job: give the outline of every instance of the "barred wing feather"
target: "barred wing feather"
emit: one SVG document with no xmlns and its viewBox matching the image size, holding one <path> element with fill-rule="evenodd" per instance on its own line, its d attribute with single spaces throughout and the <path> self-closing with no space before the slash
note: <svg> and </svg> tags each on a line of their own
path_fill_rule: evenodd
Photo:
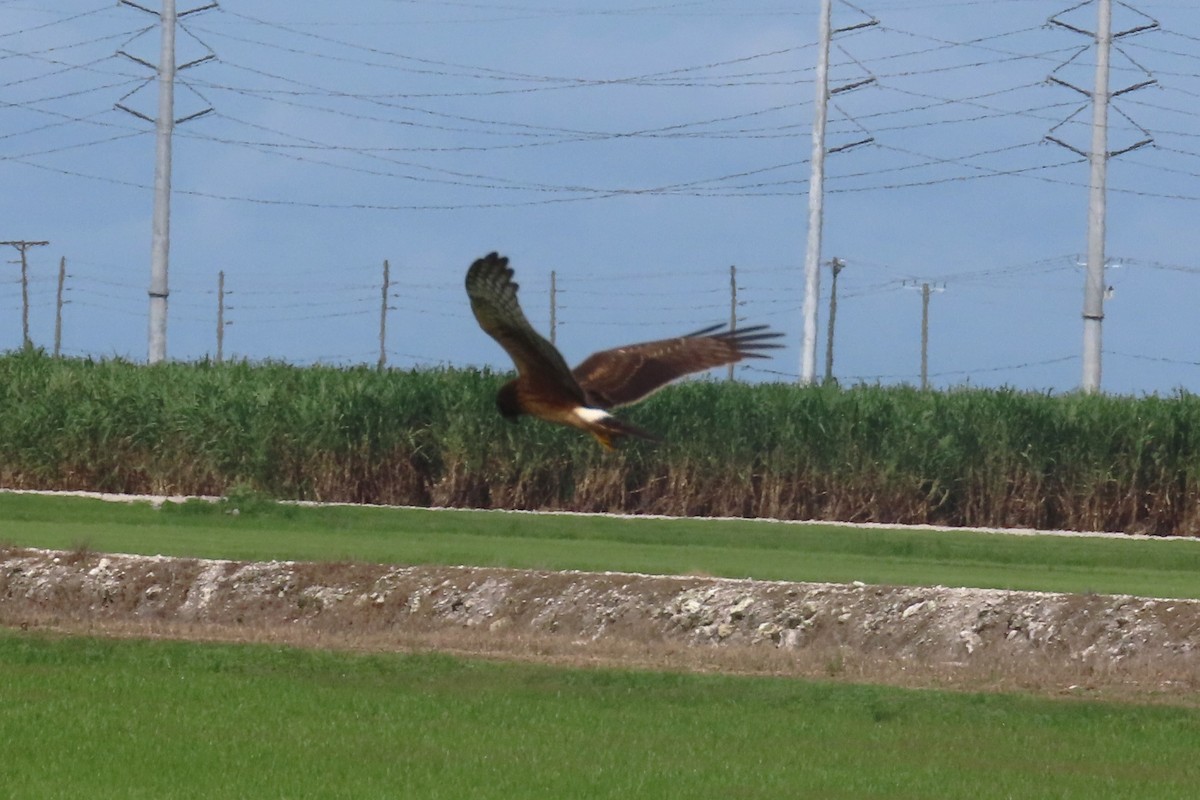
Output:
<svg viewBox="0 0 1200 800">
<path fill-rule="evenodd" d="M 686 375 L 738 362 L 746 358 L 763 358 L 767 355 L 760 351 L 782 346 L 770 340 L 782 335 L 761 325 L 715 333 L 722 326 L 718 325 L 683 336 L 610 349 L 593 354 L 574 369 L 574 377 L 586 394 L 591 405 L 608 409 L 630 404 L 641 400 L 675 380 Z"/>
<path fill-rule="evenodd" d="M 512 359 L 520 375 L 554 383 L 576 396 L 582 394 L 568 366 L 558 350 L 531 326 L 520 307 L 517 296 L 518 284 L 513 281 L 513 271 L 508 265 L 508 259 L 493 252 L 474 262 L 467 272 L 466 288 L 474 315 L 483 330 L 499 343 Z"/>
</svg>

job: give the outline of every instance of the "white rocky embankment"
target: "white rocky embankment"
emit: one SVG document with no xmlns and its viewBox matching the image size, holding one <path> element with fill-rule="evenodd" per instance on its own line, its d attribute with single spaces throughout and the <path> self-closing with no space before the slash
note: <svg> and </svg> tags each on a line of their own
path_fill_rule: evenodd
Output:
<svg viewBox="0 0 1200 800">
<path fill-rule="evenodd" d="M 1158 687 L 1200 688 L 1200 601 L 980 589 L 782 582 L 610 573 L 552 572 L 489 568 L 232 561 L 12 549 L 0 550 L 0 624 L 74 631 L 151 633 L 388 647 L 388 643 L 515 655 L 616 654 L 691 653 L 690 665 L 713 663 L 786 671 L 790 662 L 848 660 L 864 675 L 886 676 L 890 670 L 1004 672 L 1012 676 L 1049 674 L 1054 681 L 1143 674 Z"/>
</svg>

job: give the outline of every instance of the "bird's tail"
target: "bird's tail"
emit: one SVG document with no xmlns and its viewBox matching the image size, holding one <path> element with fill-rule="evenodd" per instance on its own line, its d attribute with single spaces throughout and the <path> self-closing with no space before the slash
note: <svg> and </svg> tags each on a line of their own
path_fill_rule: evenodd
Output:
<svg viewBox="0 0 1200 800">
<path fill-rule="evenodd" d="M 650 441 L 661 442 L 663 438 L 611 415 L 607 415 L 601 419 L 595 420 L 588 430 L 600 444 L 609 450 L 615 449 L 616 442 L 623 437 L 630 436 Z"/>
</svg>

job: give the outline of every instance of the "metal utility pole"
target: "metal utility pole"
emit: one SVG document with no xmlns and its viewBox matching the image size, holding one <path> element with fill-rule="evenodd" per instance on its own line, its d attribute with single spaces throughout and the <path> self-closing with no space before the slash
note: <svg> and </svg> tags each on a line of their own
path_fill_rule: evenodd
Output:
<svg viewBox="0 0 1200 800">
<path fill-rule="evenodd" d="M 156 148 L 151 253 L 151 275 L 149 291 L 148 361 L 153 364 L 166 359 L 169 232 L 171 180 L 171 141 L 174 125 L 174 84 L 176 72 L 175 53 L 176 8 L 174 0 L 163 0 L 161 15 L 161 49 L 158 70 L 158 111 L 156 119 Z"/>
<path fill-rule="evenodd" d="M 831 24 L 832 0 L 821 0 L 819 19 L 819 43 L 815 82 L 816 94 L 812 136 L 811 169 L 809 182 L 807 243 L 805 257 L 805 293 L 802 307 L 803 325 L 800 382 L 807 386 L 815 381 L 818 303 L 819 297 L 821 241 L 823 224 L 824 164 L 826 154 L 845 150 L 874 141 L 870 138 L 828 150 L 825 145 L 828 104 L 832 95 L 858 88 L 874 82 L 873 77 L 830 90 L 828 76 L 830 41 L 834 34 L 877 25 L 879 20 L 874 19 L 834 30 Z"/>
<path fill-rule="evenodd" d="M 20 253 L 21 280 L 22 292 L 22 317 L 23 347 L 27 349 L 31 347 L 31 340 L 29 330 L 28 268 L 26 251 L 32 247 L 49 245 L 49 241 L 31 241 L 20 240 L 0 242 L 0 245 L 14 246 Z"/>
<path fill-rule="evenodd" d="M 1087 261 L 1084 296 L 1083 319 L 1082 389 L 1086 392 L 1099 391 L 1101 376 L 1102 334 L 1105 254 L 1106 188 L 1106 170 L 1108 158 L 1107 126 L 1109 58 L 1111 42 L 1111 0 L 1098 0 L 1099 17 L 1096 35 L 1097 48 L 1095 82 L 1092 97 L 1093 110 L 1091 150 L 1089 154 L 1090 170 L 1087 247 Z"/>
<path fill-rule="evenodd" d="M 1052 136 L 1046 139 L 1086 157 L 1090 166 L 1086 271 L 1082 317 L 1084 324 L 1081 389 L 1086 392 L 1096 392 L 1100 389 L 1102 358 L 1102 323 L 1104 318 L 1106 194 L 1107 162 L 1112 157 L 1152 143 L 1150 138 L 1112 153 L 1108 149 L 1108 105 L 1113 97 L 1154 84 L 1155 80 L 1149 80 L 1109 93 L 1110 52 L 1113 39 L 1158 28 L 1156 21 L 1114 34 L 1112 30 L 1112 0 L 1097 0 L 1098 20 L 1095 33 L 1096 55 L 1094 86 L 1089 92 L 1051 75 L 1050 80 L 1089 97 L 1092 105 L 1091 149 L 1085 152 Z M 1052 17 L 1049 22 L 1079 33 L 1093 37 L 1091 33 Z"/>
<path fill-rule="evenodd" d="M 832 276 L 830 297 L 825 360 L 825 372 L 824 379 L 825 383 L 833 383 L 834 339 L 836 314 L 837 310 L 837 289 L 838 275 L 846 266 L 844 262 L 835 257 L 830 262 Z"/>
<path fill-rule="evenodd" d="M 1085 392 L 1100 391 L 1100 330 L 1104 321 L 1104 250 L 1105 188 L 1108 183 L 1109 141 L 1109 50 L 1112 45 L 1112 0 L 1099 0 L 1099 18 L 1096 28 L 1096 83 L 1092 92 L 1092 150 L 1088 156 L 1091 166 L 1091 185 L 1087 198 L 1087 276 L 1084 282 L 1084 373 L 1081 385 Z"/>
<path fill-rule="evenodd" d="M 826 127 L 829 96 L 828 73 L 831 30 L 831 16 L 832 0 L 822 0 L 819 15 L 819 36 L 818 59 L 815 78 L 816 96 L 812 134 L 811 167 L 808 200 L 808 224 L 805 260 L 805 293 L 802 306 L 803 324 L 800 381 L 806 385 L 813 383 L 815 374 L 817 311 L 819 292 L 819 266 L 823 218 L 823 194 Z"/>
<path fill-rule="evenodd" d="M 219 271 L 218 276 L 218 309 L 217 313 L 216 350 L 216 356 L 215 361 L 219 364 L 223 362 L 223 343 L 225 324 L 225 304 L 224 271 Z"/>
<path fill-rule="evenodd" d="M 63 297 L 66 272 L 65 256 L 60 258 L 60 262 L 57 282 L 55 326 L 53 356 L 59 358 L 61 351 L 62 315 L 64 301 Z"/>
<path fill-rule="evenodd" d="M 156 146 L 151 249 L 151 275 L 149 289 L 148 361 L 155 364 L 166 358 L 166 346 L 170 209 L 172 153 L 172 137 L 175 124 L 209 113 L 210 108 L 177 120 L 174 115 L 174 82 L 178 71 L 211 59 L 212 54 L 183 65 L 176 66 L 175 36 L 178 18 L 216 7 L 213 3 L 178 14 L 175 0 L 162 0 L 161 11 L 155 12 L 129 0 L 119 0 L 119 3 L 159 16 L 161 30 L 159 62 L 156 66 L 123 52 L 130 59 L 155 69 L 157 73 L 158 109 L 154 120 L 156 131 Z M 118 103 L 117 107 L 146 120 L 146 115 Z"/>
<path fill-rule="evenodd" d="M 550 292 L 549 297 L 550 309 L 550 343 L 556 344 L 557 312 L 557 273 L 553 269 L 550 274 Z"/>
<path fill-rule="evenodd" d="M 736 266 L 730 265 L 730 321 L 729 326 L 731 332 L 736 330 L 737 322 L 737 289 Z M 728 365 L 728 373 L 727 378 L 730 382 L 734 380 L 735 365 L 732 363 Z"/>
<path fill-rule="evenodd" d="M 386 350 L 386 326 L 390 285 L 390 265 L 387 259 L 383 263 L 383 275 L 381 291 L 381 311 L 380 316 L 379 349 L 378 369 L 382 371 L 386 368 L 387 355 Z"/>
</svg>

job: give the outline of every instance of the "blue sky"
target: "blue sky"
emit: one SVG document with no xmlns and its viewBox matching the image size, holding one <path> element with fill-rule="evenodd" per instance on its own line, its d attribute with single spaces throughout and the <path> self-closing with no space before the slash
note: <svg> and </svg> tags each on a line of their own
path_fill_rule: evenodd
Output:
<svg viewBox="0 0 1200 800">
<path fill-rule="evenodd" d="M 186 17 L 178 34 L 179 62 L 216 57 L 180 73 L 175 116 L 213 110 L 176 128 L 168 346 L 171 359 L 198 359 L 216 352 L 217 272 L 226 272 L 226 357 L 363 364 L 377 359 L 382 261 L 393 269 L 387 344 L 390 365 L 507 365 L 504 353 L 473 324 L 461 279 L 471 260 L 493 249 L 511 256 L 528 316 L 544 331 L 548 326 L 550 272 L 557 272 L 557 341 L 570 362 L 604 347 L 690 331 L 729 317 L 729 266 L 737 265 L 741 324 L 766 322 L 789 335 L 777 357 L 738 372 L 746 380 L 794 380 L 798 370 L 818 3 L 489 0 L 431 3 L 372 0 L 347 5 L 223 0 L 218 8 Z M 828 156 L 822 260 L 841 258 L 835 372 L 842 381 L 917 382 L 922 282 L 931 282 L 929 371 L 934 386 L 973 385 L 1068 391 L 1079 385 L 1088 168 L 1077 154 L 1044 140 L 1049 134 L 1085 151 L 1090 141 L 1087 99 L 1047 77 L 1090 89 L 1095 56 L 1086 38 L 1048 20 L 1094 29 L 1095 5 L 1037 0 L 866 0 L 834 4 L 834 27 L 879 22 L 834 38 L 830 83 L 873 82 L 836 96 L 829 118 L 828 147 L 872 141 Z M 145 359 L 154 147 L 152 124 L 114 107 L 117 103 L 152 117 L 157 103 L 151 71 L 134 59 L 157 61 L 156 17 L 110 0 L 0 0 L 0 240 L 50 240 L 30 251 L 33 342 L 51 347 L 58 259 L 68 262 L 62 348 L 68 354 Z M 1123 393 L 1200 391 L 1196 301 L 1200 287 L 1200 11 L 1189 1 L 1115 4 L 1117 31 L 1158 21 L 1158 29 L 1122 39 L 1112 58 L 1112 91 L 1153 79 L 1157 83 L 1113 100 L 1109 149 L 1154 141 L 1110 162 L 1104 390 Z M 0 281 L 0 348 L 19 346 L 21 300 L 15 249 L 8 248 Z M 823 368 L 829 271 L 823 273 L 818 364 Z"/>
</svg>

